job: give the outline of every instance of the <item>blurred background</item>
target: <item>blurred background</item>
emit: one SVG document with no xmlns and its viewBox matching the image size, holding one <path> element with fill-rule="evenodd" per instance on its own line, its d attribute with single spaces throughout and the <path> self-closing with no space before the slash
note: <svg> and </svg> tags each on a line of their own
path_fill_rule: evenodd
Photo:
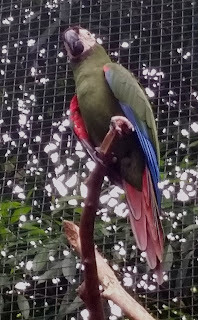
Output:
<svg viewBox="0 0 198 320">
<path fill-rule="evenodd" d="M 89 29 L 108 52 L 113 61 L 120 63 L 136 75 L 144 87 L 153 106 L 159 135 L 161 155 L 160 169 L 161 175 L 160 187 L 163 195 L 162 210 L 166 242 L 164 262 L 164 284 L 158 286 L 142 255 L 137 249 L 127 218 L 127 211 L 123 190 L 111 185 L 105 177 L 95 228 L 95 242 L 127 291 L 140 302 L 158 319 L 198 319 L 198 183 L 198 3 L 194 0 L 57 0 L 0 0 L 0 223 L 0 320 L 30 319 L 59 320 L 88 319 L 84 304 L 77 296 L 76 290 L 83 279 L 80 260 L 65 239 L 62 227 L 63 219 L 71 220 L 78 224 L 81 216 L 86 189 L 83 183 L 94 165 L 73 135 L 69 126 L 69 103 L 75 91 L 72 75 L 62 41 L 62 33 L 69 25 L 79 25 Z M 106 302 L 104 306 L 107 320 L 126 319 L 120 309 L 111 302 Z"/>
</svg>

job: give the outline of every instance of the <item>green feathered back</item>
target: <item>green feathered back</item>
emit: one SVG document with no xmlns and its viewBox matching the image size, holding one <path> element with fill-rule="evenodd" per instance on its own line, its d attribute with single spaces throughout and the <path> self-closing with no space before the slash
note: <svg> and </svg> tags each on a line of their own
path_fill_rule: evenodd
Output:
<svg viewBox="0 0 198 320">
<path fill-rule="evenodd" d="M 115 97 L 120 101 L 130 106 L 133 110 L 136 116 L 136 119 L 142 131 L 147 130 L 149 135 L 149 137 L 153 144 L 156 150 L 157 157 L 159 162 L 160 155 L 159 146 L 156 127 L 152 109 L 151 105 L 142 86 L 139 83 L 135 76 L 119 64 L 113 63 L 107 63 L 106 65 L 111 71 L 112 76 L 111 79 L 111 88 Z"/>
</svg>

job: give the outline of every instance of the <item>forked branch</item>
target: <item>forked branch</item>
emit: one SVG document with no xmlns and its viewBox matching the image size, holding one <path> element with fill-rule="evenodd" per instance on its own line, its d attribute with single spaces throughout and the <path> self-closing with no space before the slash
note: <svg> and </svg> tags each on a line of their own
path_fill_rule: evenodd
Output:
<svg viewBox="0 0 198 320">
<path fill-rule="evenodd" d="M 112 301 L 119 306 L 124 314 L 131 320 L 155 320 L 136 300 L 125 291 L 118 280 L 113 271 L 105 261 L 98 251 L 95 249 L 96 262 L 98 274 L 99 281 L 104 290 L 102 296 L 106 299 Z M 82 255 L 81 247 L 81 243 L 79 233 L 79 227 L 70 221 L 64 221 L 64 228 L 65 234 L 72 247 L 73 247 L 80 256 Z"/>
</svg>

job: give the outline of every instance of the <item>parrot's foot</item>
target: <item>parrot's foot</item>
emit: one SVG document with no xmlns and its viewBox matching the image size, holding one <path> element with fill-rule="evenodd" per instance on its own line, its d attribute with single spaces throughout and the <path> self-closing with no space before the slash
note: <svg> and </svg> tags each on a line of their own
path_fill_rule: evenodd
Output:
<svg viewBox="0 0 198 320">
<path fill-rule="evenodd" d="M 119 135 L 122 135 L 123 133 L 128 134 L 132 131 L 136 131 L 135 130 L 133 126 L 129 120 L 125 117 L 121 116 L 115 116 L 111 118 L 111 120 L 110 129 L 112 126 L 114 130 L 116 130 Z"/>
</svg>

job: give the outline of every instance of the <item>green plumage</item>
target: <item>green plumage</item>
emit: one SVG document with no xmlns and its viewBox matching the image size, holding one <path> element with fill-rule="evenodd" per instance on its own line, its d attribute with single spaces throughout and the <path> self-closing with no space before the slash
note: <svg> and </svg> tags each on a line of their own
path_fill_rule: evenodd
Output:
<svg viewBox="0 0 198 320">
<path fill-rule="evenodd" d="M 139 123 L 139 127 L 142 128 L 142 131 L 147 130 L 149 135 L 150 141 L 152 142 L 157 154 L 158 162 L 160 158 L 159 146 L 156 128 L 155 121 L 153 114 L 151 105 L 144 91 L 144 88 L 140 85 L 135 76 L 119 64 L 111 63 L 106 65 L 111 68 L 111 72 L 113 72 L 112 81 L 112 90 L 115 97 L 120 101 L 132 107 L 135 114 L 137 122 Z"/>
<path fill-rule="evenodd" d="M 105 79 L 104 75 L 103 66 L 111 61 L 103 48 L 99 45 L 95 45 L 93 49 L 90 51 L 88 56 L 79 63 L 74 65 L 74 79 L 75 79 L 77 95 L 80 109 L 88 131 L 90 137 L 95 145 L 99 145 L 103 139 L 108 130 L 110 122 L 111 116 L 117 114 L 121 114 L 120 107 L 113 95 Z"/>
<path fill-rule="evenodd" d="M 77 96 L 72 99 L 70 107 L 71 113 L 71 120 L 75 125 L 75 132 L 82 143 L 91 155 L 94 153 L 93 148 L 100 145 L 109 129 L 111 118 L 115 116 L 125 116 L 135 127 L 135 131 L 131 130 L 125 134 L 123 133 L 115 142 L 113 151 L 118 161 L 109 163 L 107 167 L 107 176 L 116 184 L 121 185 L 125 192 L 129 210 L 129 216 L 131 227 L 139 249 L 146 252 L 146 258 L 151 269 L 155 269 L 158 283 L 163 283 L 162 262 L 164 242 L 163 236 L 163 232 L 160 219 L 160 197 L 157 185 L 158 179 L 158 171 L 155 154 L 150 143 L 152 143 L 159 162 L 159 148 L 154 118 L 152 111 L 151 105 L 143 89 L 133 74 L 132 74 L 120 65 L 112 62 L 102 46 L 96 43 L 90 32 L 80 27 L 70 27 L 64 34 L 65 46 L 72 64 L 76 86 Z M 84 127 L 85 124 L 87 132 Z"/>
<path fill-rule="evenodd" d="M 123 115 L 122 111 L 117 99 L 133 107 L 141 128 L 146 126 L 151 140 L 156 150 L 159 160 L 159 150 L 157 137 L 154 118 L 152 113 L 151 106 L 144 92 L 134 76 L 120 65 L 111 62 L 110 58 L 105 51 L 100 45 L 96 44 L 89 52 L 86 57 L 82 57 L 80 62 L 73 64 L 73 68 L 77 94 L 80 110 L 83 118 L 90 138 L 95 146 L 99 146 L 108 131 L 111 117 L 117 115 Z M 118 159 L 117 169 L 121 171 L 122 177 L 141 191 L 142 177 L 145 165 L 144 155 L 133 132 L 129 135 L 125 135 L 117 142 L 114 151 Z M 107 64 L 115 73 L 113 80 L 113 92 L 111 91 L 105 78 L 103 68 Z"/>
</svg>

